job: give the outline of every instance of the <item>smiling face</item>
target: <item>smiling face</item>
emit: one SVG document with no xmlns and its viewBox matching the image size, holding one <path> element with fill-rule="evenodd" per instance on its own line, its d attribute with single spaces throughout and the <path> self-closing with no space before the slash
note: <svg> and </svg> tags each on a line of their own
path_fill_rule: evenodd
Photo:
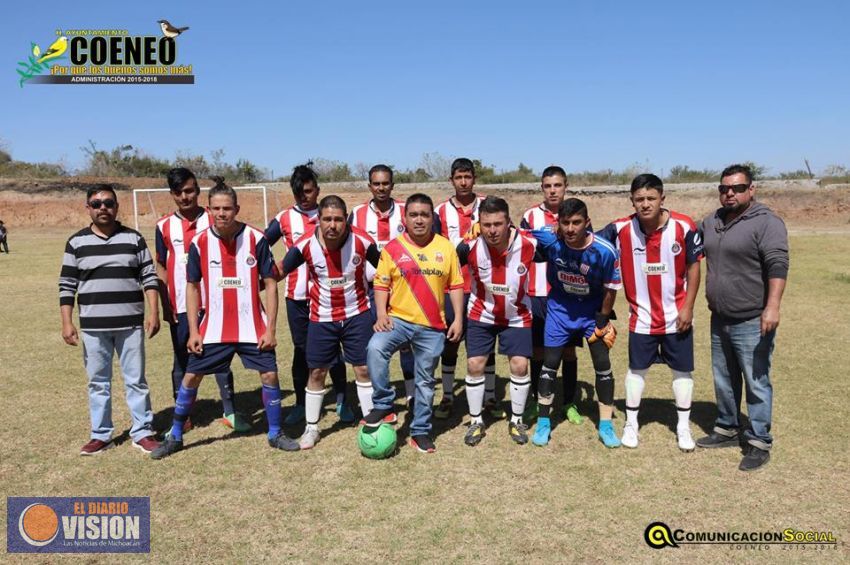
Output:
<svg viewBox="0 0 850 565">
<path fill-rule="evenodd" d="M 105 189 L 94 194 L 87 200 L 86 207 L 94 224 L 101 229 L 109 229 L 115 224 L 117 215 L 118 207 L 117 199 L 114 193 Z"/>
<path fill-rule="evenodd" d="M 197 182 L 195 178 L 189 178 L 182 186 L 170 192 L 180 214 L 184 216 L 190 216 L 199 209 L 198 200 L 200 191 Z"/>
<path fill-rule="evenodd" d="M 339 242 L 344 239 L 347 234 L 347 223 L 345 211 L 335 206 L 328 206 L 321 209 L 319 213 L 319 228 L 326 245 L 333 247 Z"/>
<path fill-rule="evenodd" d="M 665 197 L 660 191 L 654 188 L 645 187 L 638 189 L 630 195 L 630 199 L 633 205 L 639 220 L 643 223 L 657 223 L 662 215 L 662 207 Z"/>
<path fill-rule="evenodd" d="M 744 211 L 750 204 L 754 195 L 754 189 L 751 182 L 749 182 L 745 174 L 741 173 L 737 173 L 722 178 L 719 186 L 728 187 L 725 192 L 721 191 L 719 195 L 720 202 L 726 211 L 734 214 L 738 214 Z M 739 189 L 747 188 L 742 192 L 737 192 L 732 187 Z"/>
<path fill-rule="evenodd" d="M 432 207 L 425 203 L 417 202 L 411 202 L 405 209 L 405 224 L 407 232 L 416 240 L 421 240 L 428 237 L 432 231 L 433 225 L 433 211 Z"/>
<path fill-rule="evenodd" d="M 382 204 L 387 202 L 391 198 L 391 194 L 393 189 L 393 183 L 390 178 L 390 173 L 383 171 L 376 171 L 371 174 L 369 182 L 369 188 L 376 203 Z"/>
<path fill-rule="evenodd" d="M 230 234 L 236 225 L 236 217 L 239 211 L 239 207 L 229 195 L 223 194 L 218 194 L 211 197 L 209 203 L 209 208 L 213 218 L 216 230 L 221 234 Z"/>
<path fill-rule="evenodd" d="M 509 219 L 504 212 L 492 212 L 494 213 L 481 212 L 479 224 L 482 235 L 489 245 L 500 249 L 506 246 L 510 237 L 510 223 Z"/>
<path fill-rule="evenodd" d="M 584 247 L 587 237 L 587 230 L 590 224 L 590 219 L 580 214 L 576 214 L 568 216 L 559 217 L 559 231 L 561 236 L 569 246 L 576 248 Z"/>
</svg>

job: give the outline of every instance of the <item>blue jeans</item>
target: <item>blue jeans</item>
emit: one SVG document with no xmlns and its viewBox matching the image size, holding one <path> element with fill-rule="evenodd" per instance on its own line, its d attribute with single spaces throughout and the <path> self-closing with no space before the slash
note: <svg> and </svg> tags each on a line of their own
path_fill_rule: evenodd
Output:
<svg viewBox="0 0 850 565">
<path fill-rule="evenodd" d="M 402 347 L 409 344 L 414 358 L 415 392 L 414 419 L 410 427 L 412 436 L 426 434 L 431 431 L 431 420 L 435 383 L 434 372 L 445 343 L 445 334 L 441 331 L 425 326 L 404 321 L 392 316 L 393 330 L 386 332 L 376 332 L 370 340 L 367 349 L 367 368 L 373 387 L 373 403 L 375 409 L 388 410 L 392 408 L 396 393 L 390 384 L 389 373 L 389 364 L 391 356 Z"/>
<path fill-rule="evenodd" d="M 113 432 L 111 386 L 113 367 L 113 353 L 117 352 L 123 377 L 127 404 L 132 418 L 131 438 L 135 441 L 154 435 L 153 426 L 153 416 L 148 385 L 145 378 L 145 359 L 144 332 L 141 327 L 127 330 L 81 332 L 84 363 L 88 377 L 88 387 L 91 424 L 91 438 L 106 441 L 110 440 Z"/>
<path fill-rule="evenodd" d="M 773 392 L 770 380 L 770 367 L 775 337 L 775 330 L 761 337 L 759 317 L 744 321 L 728 319 L 716 314 L 711 315 L 711 341 L 712 363 L 718 414 L 715 426 L 715 432 L 732 437 L 740 426 L 740 408 L 743 386 L 746 386 L 746 399 L 750 428 L 742 433 L 749 444 L 765 450 L 770 449 L 773 440 L 771 435 L 772 401 Z"/>
</svg>

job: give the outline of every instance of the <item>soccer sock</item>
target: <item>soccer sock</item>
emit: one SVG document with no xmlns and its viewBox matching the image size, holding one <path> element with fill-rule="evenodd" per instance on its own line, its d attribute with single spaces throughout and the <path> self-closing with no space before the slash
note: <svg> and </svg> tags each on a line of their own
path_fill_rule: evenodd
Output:
<svg viewBox="0 0 850 565">
<path fill-rule="evenodd" d="M 626 403 L 626 411 L 627 421 L 635 430 L 639 429 L 638 416 L 642 394 L 645 384 L 645 377 L 649 369 L 644 369 L 638 370 L 629 368 L 625 377 Z"/>
<path fill-rule="evenodd" d="M 171 434 L 172 438 L 178 441 L 182 441 L 183 437 L 183 426 L 189 416 L 198 392 L 198 388 L 187 388 L 181 384 L 175 404 Z"/>
<path fill-rule="evenodd" d="M 691 372 L 685 372 L 673 370 L 672 372 L 674 377 L 672 384 L 673 391 L 678 413 L 678 427 L 688 427 L 691 407 L 693 386 L 693 381 Z"/>
<path fill-rule="evenodd" d="M 516 424 L 521 423 L 530 387 L 530 377 L 527 375 L 518 376 L 512 374 L 510 380 L 510 393 L 512 414 L 511 421 Z"/>
<path fill-rule="evenodd" d="M 495 400 L 496 396 L 496 379 L 495 354 L 491 353 L 487 361 L 485 368 L 485 400 Z"/>
<path fill-rule="evenodd" d="M 218 373 L 214 375 L 219 388 L 223 409 L 223 413 L 227 415 L 235 413 L 234 398 L 234 386 L 233 375 L 231 371 L 227 371 L 226 373 Z"/>
<path fill-rule="evenodd" d="M 307 366 L 305 348 L 295 347 L 293 352 L 292 371 L 293 386 L 296 399 L 296 405 L 304 406 L 305 400 L 305 391 L 309 375 L 309 370 Z"/>
<path fill-rule="evenodd" d="M 324 396 L 327 390 L 323 389 L 314 391 L 315 390 L 306 389 L 305 406 L 305 415 L 307 426 L 308 427 L 318 428 L 318 420 L 319 422 Z"/>
<path fill-rule="evenodd" d="M 273 439 L 279 435 L 281 430 L 281 404 L 282 394 L 279 385 L 264 385 L 262 387 L 262 399 L 266 414 L 268 425 L 268 438 Z"/>
<path fill-rule="evenodd" d="M 443 362 L 441 367 L 443 391 L 443 397 L 451 399 L 453 398 L 453 389 L 455 377 L 455 370 L 456 358 L 449 364 Z"/>
<path fill-rule="evenodd" d="M 577 359 L 571 360 L 563 360 L 562 363 L 563 389 L 563 399 L 564 405 L 567 405 L 575 403 L 577 387 Z"/>
<path fill-rule="evenodd" d="M 469 413 L 472 423 L 482 423 L 483 421 L 481 413 L 483 406 L 485 391 L 485 377 L 475 377 L 467 375 L 465 380 L 466 384 L 466 393 L 469 409 Z"/>
<path fill-rule="evenodd" d="M 544 366 L 541 372 L 538 390 L 538 402 L 539 406 L 538 413 L 538 418 L 549 418 L 551 406 L 554 398 L 554 385 L 557 374 L 557 369 Z"/>
<path fill-rule="evenodd" d="M 409 378 L 405 377 L 404 381 L 405 391 L 406 398 L 410 399 L 415 397 L 415 381 L 413 377 Z"/>
<path fill-rule="evenodd" d="M 334 391 L 336 394 L 336 403 L 345 402 L 347 381 L 347 371 L 345 363 L 341 362 L 333 366 L 329 371 Z"/>
<path fill-rule="evenodd" d="M 531 359 L 531 381 L 530 388 L 531 392 L 536 394 L 538 387 L 540 374 L 543 367 L 543 361 L 539 360 Z"/>
<path fill-rule="evenodd" d="M 373 396 L 373 387 L 371 382 L 364 382 L 356 381 L 356 388 L 362 414 L 364 418 L 372 411 L 373 407 L 372 394 Z"/>
</svg>

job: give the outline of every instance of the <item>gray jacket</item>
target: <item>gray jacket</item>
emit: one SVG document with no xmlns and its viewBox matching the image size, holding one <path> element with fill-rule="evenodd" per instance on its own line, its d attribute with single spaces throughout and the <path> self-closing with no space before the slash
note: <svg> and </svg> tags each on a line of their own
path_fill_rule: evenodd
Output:
<svg viewBox="0 0 850 565">
<path fill-rule="evenodd" d="M 704 219 L 700 227 L 700 232 L 703 239 L 707 264 L 706 293 L 709 309 L 714 313 L 730 318 L 744 320 L 760 316 L 766 304 L 768 292 L 768 278 L 786 279 L 789 267 L 789 254 L 787 231 L 783 220 L 763 204 L 753 201 L 749 208 L 740 216 L 728 224 L 723 223 L 725 212 L 722 208 Z"/>
</svg>

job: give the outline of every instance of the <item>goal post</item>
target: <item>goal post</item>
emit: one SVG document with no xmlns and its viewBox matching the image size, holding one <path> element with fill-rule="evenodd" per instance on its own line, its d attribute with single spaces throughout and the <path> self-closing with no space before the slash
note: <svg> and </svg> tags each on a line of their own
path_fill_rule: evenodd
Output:
<svg viewBox="0 0 850 565">
<path fill-rule="evenodd" d="M 140 217 L 139 194 L 144 193 L 147 195 L 151 210 L 156 221 L 165 214 L 164 209 L 162 213 L 156 210 L 151 194 L 155 193 L 170 192 L 170 188 L 145 188 L 141 189 L 134 189 L 132 192 L 134 223 L 137 232 L 140 227 Z M 263 225 L 259 227 L 263 229 L 267 226 L 269 221 L 268 210 L 268 200 L 267 187 L 264 185 L 245 185 L 232 188 L 237 191 L 260 191 L 262 195 L 262 201 Z M 208 191 L 210 187 L 201 187 L 201 191 Z"/>
</svg>

